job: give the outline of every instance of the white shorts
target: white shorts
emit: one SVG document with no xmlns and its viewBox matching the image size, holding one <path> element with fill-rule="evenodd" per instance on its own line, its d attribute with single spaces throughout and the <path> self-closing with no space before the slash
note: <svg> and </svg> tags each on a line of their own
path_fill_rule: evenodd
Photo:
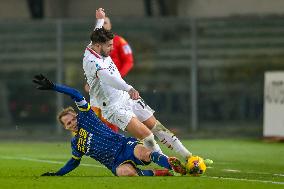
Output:
<svg viewBox="0 0 284 189">
<path fill-rule="evenodd" d="M 129 99 L 123 103 L 119 103 L 117 104 L 102 110 L 102 116 L 106 119 L 111 123 L 117 125 L 120 129 L 124 131 L 132 118 L 133 117 L 137 117 L 139 121 L 143 122 L 150 118 L 153 115 L 154 111 L 145 103 L 143 99 L 134 100 L 130 99 Z"/>
</svg>

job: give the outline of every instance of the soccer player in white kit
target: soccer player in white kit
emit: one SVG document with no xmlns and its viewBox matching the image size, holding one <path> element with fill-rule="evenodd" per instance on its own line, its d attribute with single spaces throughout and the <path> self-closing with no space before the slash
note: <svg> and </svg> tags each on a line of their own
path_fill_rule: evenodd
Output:
<svg viewBox="0 0 284 189">
<path fill-rule="evenodd" d="M 92 106 L 98 107 L 102 110 L 102 114 L 109 122 L 118 126 L 121 130 L 126 131 L 143 141 L 144 145 L 154 151 L 161 152 L 161 149 L 154 139 L 154 133 L 158 138 L 159 140 L 169 148 L 174 150 L 186 160 L 193 155 L 187 150 L 176 136 L 162 125 L 153 115 L 154 111 L 147 105 L 139 95 L 139 92 L 123 80 L 119 72 L 109 55 L 113 47 L 113 33 L 103 28 L 104 19 L 105 15 L 104 10 L 101 8 L 96 11 L 97 24 L 95 29 L 90 36 L 92 42 L 86 47 L 83 60 L 83 67 L 85 76 L 90 87 L 90 102 Z"/>
</svg>

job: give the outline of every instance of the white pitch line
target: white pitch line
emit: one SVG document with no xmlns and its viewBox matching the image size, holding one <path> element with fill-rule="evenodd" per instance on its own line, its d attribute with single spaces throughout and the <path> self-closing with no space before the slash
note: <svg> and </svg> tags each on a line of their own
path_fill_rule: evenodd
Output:
<svg viewBox="0 0 284 189">
<path fill-rule="evenodd" d="M 240 170 L 228 169 L 223 169 L 223 171 L 228 172 L 233 172 L 237 173 L 242 172 Z"/>
<path fill-rule="evenodd" d="M 283 178 L 284 174 L 274 173 L 263 172 L 249 171 L 244 171 L 232 169 L 222 169 L 222 171 L 226 172 L 239 173 L 254 174 L 258 174 L 269 175 L 278 176 L 282 176 Z"/>
<path fill-rule="evenodd" d="M 284 182 L 280 182 L 265 180 L 260 180 L 250 179 L 238 178 L 222 177 L 205 176 L 204 176 L 201 177 L 216 179 L 227 180 L 241 181 L 252 182 L 266 183 L 273 184 L 284 185 Z"/>
<path fill-rule="evenodd" d="M 273 184 L 277 184 L 284 185 L 284 182 L 279 182 L 264 180 L 246 179 L 242 178 L 238 178 L 222 177 L 204 176 L 206 175 L 202 176 L 202 177 L 215 179 L 228 180 L 242 181 L 251 182 L 268 183 Z M 31 161 L 36 162 L 48 163 L 55 164 L 65 164 L 65 162 L 56 161 L 46 160 L 37 159 L 25 157 L 16 157 L 4 156 L 0 156 L 0 159 L 17 160 Z M 88 164 L 80 164 L 80 165 L 89 167 L 106 168 L 106 167 L 98 165 Z M 283 176 L 283 174 L 275 174 L 273 175 L 278 175 Z M 235 171 L 240 171 L 238 170 L 232 170 Z M 231 169 L 226 169 L 229 170 Z"/>
<path fill-rule="evenodd" d="M 47 163 L 56 164 L 65 164 L 66 162 L 55 161 L 49 160 L 36 159 L 32 158 L 24 157 L 16 157 L 4 156 L 0 156 L 0 159 L 18 160 L 30 161 L 37 162 Z M 81 163 L 80 165 L 90 167 L 107 168 L 106 167 L 98 165 L 89 164 Z"/>
<path fill-rule="evenodd" d="M 284 177 L 284 174 L 274 174 L 272 175 Z"/>
</svg>

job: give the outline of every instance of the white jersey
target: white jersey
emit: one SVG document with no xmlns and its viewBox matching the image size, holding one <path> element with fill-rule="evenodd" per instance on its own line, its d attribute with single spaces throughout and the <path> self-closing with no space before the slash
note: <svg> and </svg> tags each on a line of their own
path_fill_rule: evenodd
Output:
<svg viewBox="0 0 284 189">
<path fill-rule="evenodd" d="M 84 73 L 86 77 L 88 83 L 90 87 L 90 104 L 101 109 L 103 117 L 107 119 L 111 123 L 117 125 L 120 129 L 125 130 L 130 121 L 132 117 L 136 117 L 142 122 L 148 119 L 152 116 L 154 111 L 147 105 L 146 105 L 142 99 L 134 100 L 130 99 L 128 92 L 133 86 L 127 84 L 122 78 L 116 66 L 110 57 L 105 57 L 101 56 L 91 49 L 91 43 L 86 49 L 84 54 L 83 65 Z M 97 23 L 96 28 L 102 28 L 105 19 L 99 19 Z"/>
<path fill-rule="evenodd" d="M 127 84 L 122 78 L 116 66 L 110 57 L 104 57 L 98 54 L 93 50 L 89 47 L 87 47 L 84 54 L 83 63 L 83 67 L 85 76 L 90 87 L 90 104 L 93 106 L 98 107 L 103 110 L 109 109 L 113 106 L 117 105 L 118 103 L 127 101 L 130 97 L 128 93 L 132 86 Z"/>
</svg>

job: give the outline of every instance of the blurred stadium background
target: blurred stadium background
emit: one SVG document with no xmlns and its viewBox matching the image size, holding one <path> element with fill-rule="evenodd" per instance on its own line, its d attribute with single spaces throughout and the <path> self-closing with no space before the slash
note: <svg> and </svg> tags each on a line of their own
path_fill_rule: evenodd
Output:
<svg viewBox="0 0 284 189">
<path fill-rule="evenodd" d="M 0 0 L 0 87 L 0 135 L 1 139 L 27 138 L 42 139 L 51 139 L 68 138 L 69 134 L 62 131 L 55 121 L 56 112 L 63 106 L 73 105 L 72 101 L 65 97 L 52 93 L 36 91 L 31 81 L 34 74 L 44 73 L 54 80 L 77 88 L 87 96 L 83 89 L 85 81 L 82 68 L 82 57 L 84 49 L 89 41 L 89 35 L 95 25 L 95 9 L 103 6 L 113 22 L 113 31 L 125 37 L 131 45 L 135 59 L 134 68 L 125 79 L 138 89 L 146 101 L 156 112 L 157 117 L 180 136 L 188 138 L 237 137 L 247 137 L 258 138 L 262 137 L 263 117 L 264 75 L 265 71 L 284 70 L 284 0 L 241 0 L 237 1 L 229 0 L 138 0 L 134 1 L 128 0 L 121 1 L 109 0 L 102 1 L 96 0 L 60 0 L 56 1 L 50 0 Z"/>
</svg>

